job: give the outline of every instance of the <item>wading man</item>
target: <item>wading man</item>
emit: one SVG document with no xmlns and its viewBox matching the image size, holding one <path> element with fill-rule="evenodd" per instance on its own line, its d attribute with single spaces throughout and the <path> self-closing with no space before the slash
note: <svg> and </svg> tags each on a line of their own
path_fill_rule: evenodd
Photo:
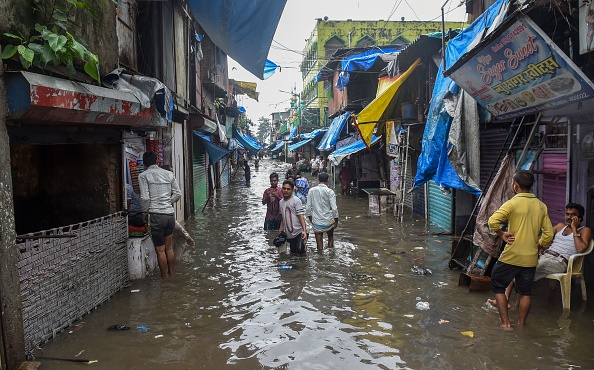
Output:
<svg viewBox="0 0 594 370">
<path fill-rule="evenodd" d="M 281 215 L 279 207 L 279 203 L 283 196 L 281 190 L 278 186 L 278 174 L 273 172 L 270 176 L 270 187 L 265 190 L 263 194 L 262 200 L 262 204 L 267 206 L 267 210 L 265 218 L 264 226 L 264 230 L 278 230 L 280 226 L 281 220 Z"/>
<path fill-rule="evenodd" d="M 156 165 L 157 157 L 154 152 L 145 152 L 143 156 L 145 171 L 139 175 L 140 201 L 142 206 L 143 212 L 148 212 L 148 222 L 150 226 L 150 232 L 157 254 L 157 258 L 162 277 L 166 278 L 174 273 L 174 266 L 175 258 L 172 243 L 172 236 L 175 226 L 175 220 L 173 204 L 181 198 L 181 192 L 172 172 L 165 170 Z"/>
<path fill-rule="evenodd" d="M 516 290 L 519 295 L 519 325 L 524 325 L 530 309 L 531 301 L 532 285 L 538 263 L 538 246 L 548 247 L 553 239 L 553 229 L 548 214 L 547 206 L 529 192 L 534 182 L 534 176 L 531 172 L 521 170 L 514 175 L 512 185 L 516 195 L 501 206 L 488 220 L 489 230 L 501 237 L 506 244 L 500 257 L 494 266 L 491 274 L 493 291 L 502 326 L 507 330 L 511 329 L 508 313 L 508 300 L 505 294 L 506 287 L 515 279 L 516 285 Z M 507 231 L 501 230 L 501 224 L 507 221 L 508 225 Z"/>
<path fill-rule="evenodd" d="M 323 233 L 326 232 L 328 236 L 328 248 L 334 248 L 334 242 L 333 233 L 338 225 L 338 218 L 339 216 L 336 203 L 336 196 L 333 190 L 327 187 L 327 182 L 329 177 L 327 173 L 323 172 L 318 175 L 319 184 L 309 190 L 307 200 L 305 213 L 312 224 L 312 228 L 315 234 L 317 249 L 320 253 L 323 249 Z"/>
<path fill-rule="evenodd" d="M 294 183 L 288 180 L 283 182 L 282 188 L 283 198 L 280 202 L 280 207 L 282 218 L 281 226 L 279 231 L 286 233 L 291 253 L 299 254 L 302 255 L 306 253 L 306 244 L 307 236 L 303 205 L 300 199 L 293 195 L 294 187 Z"/>
</svg>

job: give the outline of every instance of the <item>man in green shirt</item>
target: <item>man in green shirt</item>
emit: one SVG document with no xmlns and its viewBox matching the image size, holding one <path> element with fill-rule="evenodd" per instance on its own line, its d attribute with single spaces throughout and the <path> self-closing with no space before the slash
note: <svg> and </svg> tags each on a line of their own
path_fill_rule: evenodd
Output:
<svg viewBox="0 0 594 370">
<path fill-rule="evenodd" d="M 534 182 L 534 175 L 528 171 L 520 170 L 513 176 L 513 189 L 517 194 L 501 206 L 488 220 L 489 229 L 502 238 L 506 245 L 491 273 L 493 291 L 496 297 L 496 305 L 499 312 L 502 325 L 505 329 L 511 329 L 508 313 L 508 301 L 504 291 L 511 281 L 515 279 L 516 285 L 516 290 L 519 295 L 519 325 L 524 325 L 530 309 L 532 284 L 538 262 L 538 245 L 548 247 L 553 239 L 553 231 L 546 205 L 539 200 L 530 190 Z M 507 231 L 501 230 L 501 224 L 508 223 Z"/>
</svg>

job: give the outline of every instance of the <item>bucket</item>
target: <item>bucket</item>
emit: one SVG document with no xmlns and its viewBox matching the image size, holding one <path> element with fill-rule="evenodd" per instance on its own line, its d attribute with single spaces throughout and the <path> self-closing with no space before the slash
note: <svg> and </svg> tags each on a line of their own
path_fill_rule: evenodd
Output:
<svg viewBox="0 0 594 370">
<path fill-rule="evenodd" d="M 405 102 L 401 104 L 401 111 L 402 119 L 407 123 L 409 123 L 417 120 L 417 108 L 415 104 L 409 102 Z"/>
</svg>

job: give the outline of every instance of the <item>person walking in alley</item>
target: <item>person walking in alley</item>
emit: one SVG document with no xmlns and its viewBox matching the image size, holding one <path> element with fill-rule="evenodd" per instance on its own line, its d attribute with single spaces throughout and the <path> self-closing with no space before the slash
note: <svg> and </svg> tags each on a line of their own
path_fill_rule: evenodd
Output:
<svg viewBox="0 0 594 370">
<path fill-rule="evenodd" d="M 175 226 L 175 220 L 173 204 L 181 198 L 181 192 L 173 173 L 157 166 L 157 155 L 153 152 L 145 152 L 143 156 L 145 171 L 139 175 L 140 197 L 143 212 L 148 212 L 148 223 L 150 227 L 150 234 L 154 244 L 157 255 L 158 264 L 163 278 L 167 278 L 174 273 L 174 251 L 172 245 L 172 236 Z"/>
<path fill-rule="evenodd" d="M 341 195 L 349 195 L 351 190 L 351 182 L 353 181 L 354 173 L 353 168 L 350 161 L 346 160 L 343 165 L 339 172 L 339 177 L 341 188 Z"/>
<path fill-rule="evenodd" d="M 333 190 L 327 187 L 328 177 L 328 173 L 322 172 L 318 175 L 319 185 L 310 189 L 308 194 L 305 213 L 312 225 L 315 235 L 318 252 L 322 252 L 323 248 L 323 233 L 326 232 L 328 236 L 328 248 L 334 248 L 334 240 L 333 236 L 334 230 L 338 225 L 338 218 L 339 216 L 336 203 L 336 196 Z"/>
<path fill-rule="evenodd" d="M 538 246 L 548 247 L 553 239 L 553 229 L 548 214 L 547 206 L 529 192 L 534 182 L 534 175 L 528 171 L 520 170 L 514 175 L 512 185 L 516 195 L 505 203 L 488 219 L 489 230 L 501 237 L 506 244 L 504 250 L 493 268 L 491 275 L 492 288 L 495 295 L 495 301 L 500 317 L 503 328 L 507 330 L 511 329 L 508 312 L 508 300 L 505 294 L 506 287 L 515 279 L 516 285 L 516 290 L 519 295 L 519 325 L 524 326 L 530 309 L 531 301 L 532 284 L 538 263 Z M 501 229 L 501 224 L 507 221 L 508 225 L 506 232 Z"/>
<path fill-rule="evenodd" d="M 267 210 L 265 218 L 264 226 L 264 230 L 278 230 L 280 226 L 281 222 L 281 215 L 279 207 L 279 203 L 283 196 L 282 191 L 278 186 L 278 173 L 270 173 L 270 187 L 265 190 L 263 194 L 262 200 L 262 204 L 267 206 Z"/>
<path fill-rule="evenodd" d="M 306 244 L 307 236 L 303 205 L 300 199 L 293 195 L 294 187 L 294 182 L 287 180 L 283 182 L 282 189 L 283 198 L 279 203 L 282 219 L 279 232 L 285 232 L 290 248 L 291 253 L 299 254 L 302 255 L 306 253 Z"/>
<path fill-rule="evenodd" d="M 251 173 L 251 172 L 248 161 L 246 160 L 244 164 L 244 171 L 245 181 L 246 187 L 250 187 Z"/>
</svg>

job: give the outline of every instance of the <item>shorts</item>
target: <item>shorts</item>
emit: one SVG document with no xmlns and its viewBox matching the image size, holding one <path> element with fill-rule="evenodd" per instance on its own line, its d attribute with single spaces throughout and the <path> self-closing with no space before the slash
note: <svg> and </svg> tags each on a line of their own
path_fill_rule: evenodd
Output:
<svg viewBox="0 0 594 370">
<path fill-rule="evenodd" d="M 539 257 L 539 260 L 534 279 L 536 281 L 546 277 L 548 275 L 554 273 L 565 273 L 567 270 L 567 265 L 563 258 L 554 256 L 546 253 Z"/>
<path fill-rule="evenodd" d="M 165 246 L 165 238 L 172 235 L 175 227 L 175 216 L 173 215 L 158 214 L 150 213 L 149 218 L 150 232 L 153 243 L 155 247 L 161 246 Z"/>
<path fill-rule="evenodd" d="M 492 289 L 495 294 L 505 293 L 507 287 L 515 278 L 515 289 L 518 294 L 523 295 L 531 295 L 532 289 L 532 283 L 535 277 L 536 267 L 523 267 L 507 264 L 500 261 L 497 261 L 492 269 L 491 278 Z"/>
<path fill-rule="evenodd" d="M 268 220 L 264 222 L 264 230 L 276 230 L 280 229 L 281 220 Z"/>
<path fill-rule="evenodd" d="M 306 252 L 306 244 L 307 240 L 302 239 L 301 234 L 296 237 L 291 239 L 286 239 L 289 244 L 291 253 L 300 254 L 305 254 Z"/>
</svg>

